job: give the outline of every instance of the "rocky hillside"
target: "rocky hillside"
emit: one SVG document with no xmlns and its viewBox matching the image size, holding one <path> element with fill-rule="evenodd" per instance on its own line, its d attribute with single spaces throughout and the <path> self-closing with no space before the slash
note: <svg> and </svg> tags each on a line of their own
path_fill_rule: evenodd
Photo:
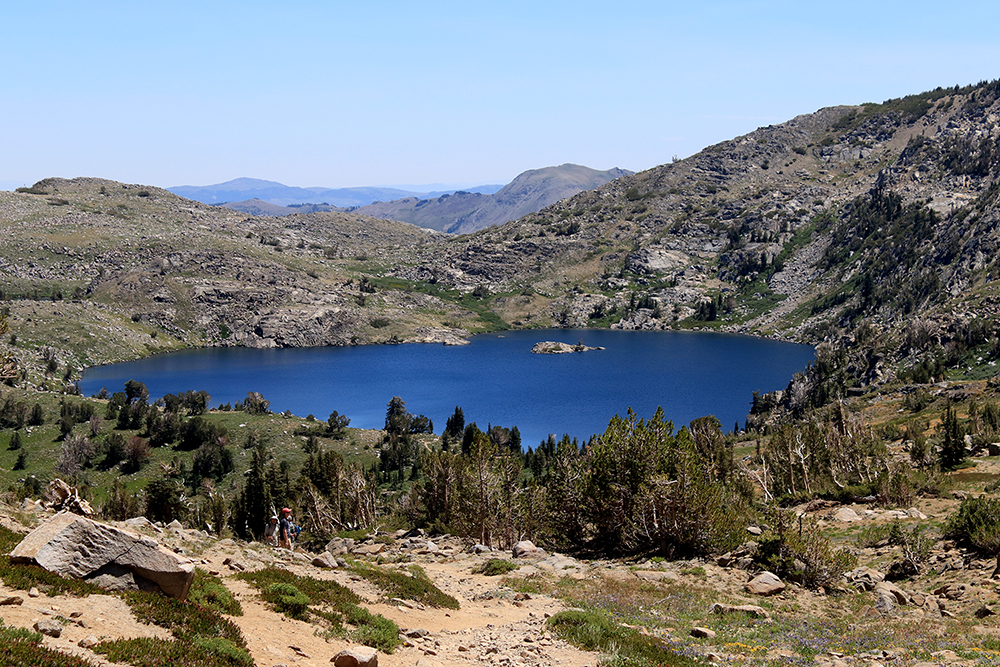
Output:
<svg viewBox="0 0 1000 667">
<path fill-rule="evenodd" d="M 467 234 L 529 215 L 570 196 L 603 185 L 609 181 L 633 173 L 619 168 L 599 171 L 578 165 L 566 164 L 559 166 L 525 171 L 495 194 L 460 192 L 431 199 L 413 197 L 385 202 L 379 202 L 359 208 L 357 212 L 378 217 L 408 222 L 422 227 L 460 234 Z"/>
<path fill-rule="evenodd" d="M 53 349 L 60 363 L 81 366 L 190 345 L 297 346 L 458 339 L 471 331 L 505 327 L 598 326 L 628 329 L 707 328 L 830 344 L 828 394 L 928 370 L 955 368 L 974 378 L 992 373 L 997 338 L 995 285 L 1000 159 L 1000 83 L 936 90 L 878 104 L 828 108 L 712 146 L 689 158 L 616 179 L 508 223 L 455 239 L 395 221 L 335 212 L 273 218 L 249 216 L 185 200 L 163 190 L 91 179 L 43 181 L 25 192 L 0 194 L 0 223 L 4 228 L 0 287 L 11 300 L 12 327 L 23 344 L 13 350 L 26 364 Z"/>
<path fill-rule="evenodd" d="M 417 340 L 453 341 L 484 325 L 477 315 L 433 295 L 378 287 L 375 280 L 385 267 L 414 259 L 420 246 L 442 244 L 445 236 L 406 224 L 341 213 L 317 213 L 279 218 L 255 217 L 186 200 L 163 190 L 96 179 L 48 179 L 25 192 L 0 194 L 0 223 L 5 231 L 0 246 L 0 287 L 6 300 L 11 334 L 0 344 L 19 361 L 22 372 L 50 365 L 69 377 L 84 366 L 132 358 L 185 346 L 234 345 L 257 347 L 360 344 Z"/>
<path fill-rule="evenodd" d="M 242 201 L 230 202 L 222 205 L 227 208 L 253 216 L 284 216 L 296 213 L 331 212 L 347 210 L 324 204 L 297 204 L 289 206 L 281 206 L 255 198 Z"/>
<path fill-rule="evenodd" d="M 943 89 L 877 104 L 828 108 L 710 147 L 690 158 L 616 180 L 499 227 L 445 244 L 413 266 L 400 266 L 395 274 L 416 282 L 431 280 L 492 295 L 491 307 L 513 326 L 607 326 L 626 329 L 697 327 L 784 337 L 811 342 L 848 342 L 859 334 L 904 365 L 922 364 L 927 352 L 969 350 L 996 338 L 994 249 L 1000 238 L 997 226 L 1000 189 L 1000 84 L 995 82 L 960 88 Z M 972 364 L 990 364 L 992 352 L 981 348 Z M 892 376 L 891 368 L 879 368 L 868 380 Z"/>
</svg>

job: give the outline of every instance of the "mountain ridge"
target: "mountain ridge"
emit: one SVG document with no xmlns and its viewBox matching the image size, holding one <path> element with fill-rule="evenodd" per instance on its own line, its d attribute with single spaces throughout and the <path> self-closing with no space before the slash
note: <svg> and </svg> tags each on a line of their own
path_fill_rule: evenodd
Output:
<svg viewBox="0 0 1000 667">
<path fill-rule="evenodd" d="M 5 240 L 11 272 L 3 288 L 21 298 L 52 292 L 77 293 L 177 337 L 176 345 L 294 346 L 441 339 L 495 328 L 601 326 L 628 329 L 698 328 L 810 342 L 845 354 L 827 395 L 839 395 L 906 375 L 938 358 L 985 373 L 995 355 L 986 342 L 997 338 L 992 257 L 997 246 L 1000 85 L 985 81 L 975 86 L 940 89 L 876 104 L 830 107 L 711 146 L 691 157 L 613 180 L 513 221 L 450 239 L 410 225 L 338 212 L 297 214 L 275 221 L 202 205 L 155 188 L 91 179 L 46 179 L 19 193 L 4 193 L 5 217 L 19 234 L 46 218 L 55 229 L 71 218 L 74 230 L 116 228 L 130 243 L 69 248 L 63 235 L 41 247 L 61 248 L 54 256 L 39 255 L 34 240 Z M 59 262 L 63 246 L 76 255 L 73 263 Z M 964 363 L 971 350 L 980 350 L 983 362 Z M 80 273 L 81 266 L 103 271 L 99 278 Z M 227 262 L 241 268 L 231 277 L 222 268 Z M 78 366 L 95 360 L 72 352 Z M 971 304 L 987 304 L 981 317 Z"/>
<path fill-rule="evenodd" d="M 393 219 L 432 229 L 458 234 L 470 233 L 527 215 L 581 191 L 588 190 L 633 172 L 617 168 L 601 171 L 578 165 L 568 163 L 558 166 L 524 171 L 493 195 L 460 192 L 434 199 L 405 198 L 387 202 L 381 202 L 359 208 L 358 212 L 382 218 Z"/>
<path fill-rule="evenodd" d="M 305 204 L 325 204 L 341 208 L 354 208 L 378 201 L 413 196 L 438 196 L 446 192 L 413 192 L 391 187 L 369 186 L 342 188 L 288 186 L 278 182 L 260 179 L 242 177 L 218 184 L 205 186 L 175 186 L 164 189 L 186 198 L 208 204 L 218 205 L 240 203 L 253 199 L 258 199 L 271 204 L 282 206 Z M 469 190 L 487 192 L 502 187 L 492 185 L 480 185 Z"/>
</svg>

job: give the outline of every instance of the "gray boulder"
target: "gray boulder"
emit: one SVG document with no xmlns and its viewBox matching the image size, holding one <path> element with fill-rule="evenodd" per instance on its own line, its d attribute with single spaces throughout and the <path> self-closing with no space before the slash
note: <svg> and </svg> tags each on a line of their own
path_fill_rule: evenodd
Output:
<svg viewBox="0 0 1000 667">
<path fill-rule="evenodd" d="M 852 571 L 845 573 L 845 576 L 850 583 L 860 590 L 869 591 L 874 589 L 876 585 L 885 579 L 885 574 L 866 566 L 861 566 Z"/>
<path fill-rule="evenodd" d="M 540 549 L 532 542 L 528 540 L 523 540 L 516 543 L 512 549 L 512 556 L 515 558 L 542 558 L 546 555 L 544 551 Z"/>
<path fill-rule="evenodd" d="M 325 550 L 336 556 L 338 556 L 349 552 L 355 545 L 355 540 L 351 538 L 341 538 L 337 537 L 329 541 L 325 548 Z"/>
<path fill-rule="evenodd" d="M 42 619 L 35 622 L 33 626 L 36 631 L 42 634 L 56 638 L 60 638 L 63 628 L 62 624 L 58 621 L 53 619 Z"/>
<path fill-rule="evenodd" d="M 338 567 L 338 563 L 336 558 L 328 551 L 312 559 L 312 564 L 317 567 L 324 569 L 334 569 Z"/>
<path fill-rule="evenodd" d="M 766 596 L 774 595 L 783 592 L 786 586 L 777 576 L 772 573 L 766 571 L 755 577 L 745 585 L 746 590 L 750 593 L 755 595 Z"/>
<path fill-rule="evenodd" d="M 165 594 L 183 600 L 187 595 L 194 577 L 195 563 L 165 548 L 152 539 L 67 512 L 60 512 L 28 534 L 10 554 L 11 561 L 18 563 L 34 563 L 63 577 L 99 581 L 118 587 L 129 572 L 137 588 L 142 588 L 149 581 Z"/>
<path fill-rule="evenodd" d="M 848 507 L 839 507 L 832 515 L 832 519 L 841 522 L 854 522 L 863 520 L 861 516 L 852 508 Z"/>
<path fill-rule="evenodd" d="M 876 591 L 876 599 L 873 609 L 882 615 L 889 615 L 893 614 L 896 608 L 895 598 L 889 593 L 882 591 Z"/>
<path fill-rule="evenodd" d="M 346 649 L 341 651 L 329 660 L 337 667 L 377 667 L 378 663 L 378 655 L 376 650 L 368 647 L 360 646 L 349 649 Z"/>
</svg>

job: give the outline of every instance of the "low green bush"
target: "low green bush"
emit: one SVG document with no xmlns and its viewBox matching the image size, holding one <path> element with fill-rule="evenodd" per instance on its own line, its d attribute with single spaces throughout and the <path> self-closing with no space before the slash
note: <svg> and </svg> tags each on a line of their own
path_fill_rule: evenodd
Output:
<svg viewBox="0 0 1000 667">
<path fill-rule="evenodd" d="M 609 653 L 612 659 L 604 663 L 631 667 L 650 667 L 664 665 L 691 667 L 702 663 L 674 651 L 653 636 L 645 635 L 634 629 L 621 626 L 606 614 L 596 611 L 569 610 L 557 613 L 548 620 L 547 624 L 555 634 L 584 650 Z"/>
<path fill-rule="evenodd" d="M 43 638 L 40 633 L 23 628 L 6 627 L 0 619 L 0 664 L 21 667 L 93 667 L 92 663 L 79 657 L 67 655 L 45 647 L 41 645 Z"/>
<path fill-rule="evenodd" d="M 225 638 L 217 637 L 205 637 L 199 636 L 192 639 L 193 646 L 205 653 L 219 658 L 228 664 L 239 665 L 245 665 L 249 667 L 253 667 L 254 663 L 252 658 L 246 649 L 240 647 Z"/>
<path fill-rule="evenodd" d="M 270 585 L 263 597 L 274 605 L 277 610 L 293 618 L 303 620 L 307 618 L 308 607 L 311 599 L 292 584 L 281 582 L 277 582 Z"/>
<path fill-rule="evenodd" d="M 131 591 L 122 595 L 140 622 L 170 629 L 174 635 L 180 638 L 191 638 L 195 636 L 222 637 L 242 648 L 246 649 L 246 641 L 239 628 L 231 621 L 221 616 L 217 611 L 189 602 L 185 602 L 153 592 Z"/>
<path fill-rule="evenodd" d="M 486 576 L 497 576 L 506 574 L 512 571 L 517 570 L 520 566 L 510 561 L 503 559 L 498 559 L 494 558 L 488 560 L 481 565 L 473 569 L 474 573 L 484 574 Z"/>
<path fill-rule="evenodd" d="M 945 536 L 988 556 L 993 556 L 1000 552 L 1000 498 L 985 496 L 964 498 L 959 507 L 948 519 L 945 530 Z"/>
<path fill-rule="evenodd" d="M 201 605 L 210 609 L 233 616 L 243 616 L 243 611 L 239 602 L 225 586 L 220 579 L 200 568 L 196 568 L 193 582 L 187 598 L 189 602 Z"/>
<path fill-rule="evenodd" d="M 235 576 L 250 583 L 260 590 L 263 599 L 273 605 L 275 609 L 291 617 L 305 620 L 324 619 L 329 625 L 325 633 L 335 636 L 348 638 L 359 643 L 374 647 L 386 653 L 392 653 L 399 644 L 399 628 L 395 623 L 360 606 L 361 598 L 351 590 L 335 582 L 296 575 L 278 568 L 267 568 L 251 572 L 244 572 Z M 355 627 L 348 630 L 343 627 L 343 622 Z"/>
<path fill-rule="evenodd" d="M 356 627 L 347 634 L 349 639 L 357 643 L 375 648 L 387 653 L 392 653 L 399 642 L 399 628 L 396 623 L 380 615 L 373 614 L 363 607 L 354 606 L 347 612 L 347 622 Z"/>
<path fill-rule="evenodd" d="M 135 667 L 175 667 L 180 664 L 186 667 L 253 667 L 254 663 L 246 649 L 238 646 L 223 638 L 198 637 L 190 641 L 175 641 L 156 638 L 137 638 L 102 642 L 93 647 L 94 652 L 105 655 L 111 662 L 131 664 Z"/>
<path fill-rule="evenodd" d="M 376 567 L 360 563 L 355 563 L 352 568 L 354 572 L 369 580 L 386 593 L 388 597 L 393 597 L 416 601 L 430 606 L 457 610 L 460 606 L 458 600 L 437 588 L 418 566 L 412 566 L 410 570 L 411 574 Z"/>
</svg>

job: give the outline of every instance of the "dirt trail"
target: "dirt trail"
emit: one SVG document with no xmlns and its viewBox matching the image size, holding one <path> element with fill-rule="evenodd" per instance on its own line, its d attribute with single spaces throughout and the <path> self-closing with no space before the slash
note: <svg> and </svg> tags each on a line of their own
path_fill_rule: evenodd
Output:
<svg viewBox="0 0 1000 667">
<path fill-rule="evenodd" d="M 201 568 L 217 574 L 242 605 L 244 615 L 232 618 L 244 635 L 257 667 L 315 667 L 329 665 L 332 657 L 352 643 L 339 639 L 326 639 L 316 625 L 291 619 L 270 610 L 250 584 L 233 576 L 240 570 L 275 565 L 301 575 L 334 580 L 359 593 L 370 610 L 396 622 L 403 632 L 423 630 L 422 636 L 410 638 L 392 654 L 378 653 L 379 666 L 390 667 L 470 665 L 582 667 L 597 664 L 597 655 L 579 650 L 547 633 L 545 618 L 566 608 L 559 600 L 546 596 L 518 596 L 500 586 L 500 577 L 486 577 L 470 571 L 482 558 L 462 555 L 417 556 L 413 559 L 442 590 L 460 600 L 461 610 L 435 609 L 415 603 L 388 604 L 383 593 L 358 576 L 342 570 L 325 570 L 312 566 L 305 557 L 257 545 L 245 546 L 224 539 L 195 557 Z M 6 625 L 30 628 L 37 619 L 61 616 L 69 620 L 60 638 L 44 637 L 44 645 L 87 658 L 99 667 L 119 667 L 78 644 L 87 638 L 150 637 L 170 638 L 169 631 L 137 622 L 127 605 L 117 597 L 101 595 L 79 598 L 67 595 L 32 598 L 27 593 L 0 586 L 0 599 L 16 595 L 25 601 L 20 605 L 0 606 L 0 617 Z M 69 619 L 72 612 L 80 612 L 78 619 Z"/>
<path fill-rule="evenodd" d="M 561 602 L 548 596 L 532 596 L 523 600 L 512 600 L 491 594 L 500 584 L 499 578 L 473 574 L 471 570 L 476 561 L 437 562 L 433 559 L 418 558 L 418 562 L 438 587 L 460 600 L 461 610 L 436 609 L 414 603 L 394 605 L 376 601 L 385 596 L 365 580 L 340 570 L 321 570 L 297 560 L 284 560 L 280 565 L 295 573 L 321 579 L 331 579 L 352 589 L 366 600 L 370 610 L 396 622 L 402 631 L 425 630 L 428 634 L 418 638 L 410 638 L 392 654 L 379 654 L 379 665 L 387 667 L 422 665 L 555 665 L 577 667 L 596 664 L 596 654 L 581 651 L 551 636 L 544 626 L 544 618 L 566 608 Z M 256 664 L 269 667 L 280 664 L 308 667 L 328 665 L 331 657 L 352 644 L 338 639 L 328 640 L 317 634 L 315 625 L 286 618 L 271 611 L 248 583 L 228 576 L 224 582 L 242 603 L 243 617 L 233 617 L 247 639 Z M 211 552 L 203 555 L 210 565 L 202 565 L 225 575 L 228 567 L 221 565 L 226 553 Z"/>
</svg>

